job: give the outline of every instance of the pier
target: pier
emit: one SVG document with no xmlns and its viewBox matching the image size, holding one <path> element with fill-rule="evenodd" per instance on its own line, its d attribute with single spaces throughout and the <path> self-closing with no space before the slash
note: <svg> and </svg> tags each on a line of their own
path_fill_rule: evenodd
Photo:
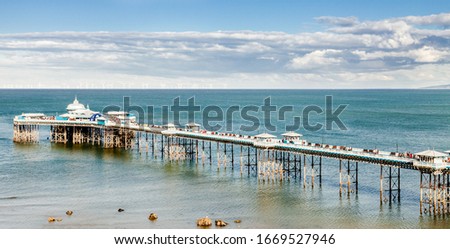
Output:
<svg viewBox="0 0 450 249">
<path fill-rule="evenodd" d="M 322 183 L 322 162 L 324 158 L 336 159 L 336 169 L 339 174 L 339 187 L 338 191 L 340 196 L 358 195 L 359 163 L 370 164 L 379 168 L 380 204 L 392 204 L 401 200 L 401 170 L 419 170 L 418 186 L 420 190 L 420 214 L 441 215 L 450 214 L 450 163 L 448 154 L 430 150 L 412 154 L 354 148 L 343 146 L 313 143 L 306 141 L 301 134 L 290 132 L 284 133 L 281 138 L 265 133 L 254 136 L 239 134 L 224 133 L 204 130 L 197 124 L 191 123 L 182 128 L 169 124 L 164 125 L 138 124 L 134 115 L 124 112 L 109 112 L 104 114 L 90 110 L 75 99 L 67 108 L 67 113 L 59 116 L 48 116 L 41 113 L 25 113 L 14 118 L 13 141 L 17 143 L 39 143 L 39 130 L 45 127 L 50 129 L 49 139 L 52 143 L 73 144 L 88 144 L 102 147 L 106 149 L 119 148 L 138 151 L 163 160 L 176 161 L 190 161 L 200 164 L 216 165 L 218 169 L 226 168 L 239 169 L 241 174 L 256 175 L 259 181 L 268 182 L 288 181 L 293 178 L 299 179 L 303 188 L 320 188 Z"/>
</svg>

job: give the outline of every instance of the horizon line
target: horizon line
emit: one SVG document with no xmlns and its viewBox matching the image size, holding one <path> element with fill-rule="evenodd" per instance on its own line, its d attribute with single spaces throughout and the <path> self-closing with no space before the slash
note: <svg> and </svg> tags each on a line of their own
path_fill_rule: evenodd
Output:
<svg viewBox="0 0 450 249">
<path fill-rule="evenodd" d="M 442 87 L 443 88 L 436 87 L 430 86 L 432 87 L 404 88 L 51 88 L 53 87 L 47 88 L 43 87 L 39 88 L 4 88 L 0 87 L 0 90 L 450 90 L 450 88 Z"/>
</svg>

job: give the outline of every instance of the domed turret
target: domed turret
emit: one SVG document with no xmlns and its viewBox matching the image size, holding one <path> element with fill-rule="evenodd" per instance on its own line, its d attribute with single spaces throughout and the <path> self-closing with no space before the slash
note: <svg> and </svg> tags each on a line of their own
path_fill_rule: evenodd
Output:
<svg viewBox="0 0 450 249">
<path fill-rule="evenodd" d="M 77 110 L 84 110 L 86 109 L 84 105 L 78 102 L 77 98 L 76 96 L 73 102 L 74 103 L 69 104 L 66 109 L 69 113 L 70 113 Z"/>
</svg>

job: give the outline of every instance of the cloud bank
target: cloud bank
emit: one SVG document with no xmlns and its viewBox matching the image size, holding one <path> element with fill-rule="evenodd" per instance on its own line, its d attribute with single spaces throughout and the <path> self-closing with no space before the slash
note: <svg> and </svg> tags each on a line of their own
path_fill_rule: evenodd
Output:
<svg viewBox="0 0 450 249">
<path fill-rule="evenodd" d="M 26 87 L 79 88 L 265 88 L 404 88 L 449 84 L 450 74 L 450 13 L 423 16 L 410 16 L 373 21 L 362 21 L 355 17 L 319 17 L 315 20 L 326 27 L 322 32 L 291 34 L 280 32 L 224 31 L 203 33 L 199 32 L 120 33 L 116 32 L 67 32 L 0 34 L 0 87 L 9 88 Z"/>
</svg>

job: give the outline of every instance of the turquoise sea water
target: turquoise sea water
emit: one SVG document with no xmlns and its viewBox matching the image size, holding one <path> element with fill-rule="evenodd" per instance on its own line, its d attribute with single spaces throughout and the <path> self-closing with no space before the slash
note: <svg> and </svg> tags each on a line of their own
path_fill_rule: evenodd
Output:
<svg viewBox="0 0 450 249">
<path fill-rule="evenodd" d="M 45 128 L 41 129 L 41 142 L 34 145 L 19 145 L 12 142 L 12 118 L 23 112 L 40 112 L 51 115 L 64 113 L 66 105 L 73 101 L 74 96 L 94 110 L 100 110 L 109 105 L 122 105 L 123 96 L 130 96 L 132 105 L 146 106 L 151 105 L 155 107 L 155 124 L 161 121 L 160 106 L 172 104 L 174 98 L 180 97 L 181 104 L 186 104 L 188 98 L 193 97 L 199 106 L 216 105 L 221 107 L 253 105 L 261 106 L 265 98 L 270 96 L 273 104 L 278 106 L 292 105 L 297 113 L 287 113 L 287 121 L 272 121 L 277 127 L 273 134 L 283 134 L 286 123 L 291 124 L 291 116 L 301 116 L 301 110 L 308 105 L 325 106 L 325 95 L 333 96 L 334 108 L 340 104 L 348 104 L 347 108 L 340 117 L 348 129 L 340 129 L 312 131 L 300 130 L 307 141 L 390 151 L 408 151 L 415 152 L 427 149 L 450 150 L 450 91 L 440 90 L 209 90 L 0 90 L 0 224 L 0 228 L 196 228 L 195 219 L 206 216 L 231 222 L 228 228 L 449 228 L 449 219 L 419 216 L 419 175 L 416 171 L 402 170 L 402 198 L 400 204 L 379 205 L 379 166 L 360 163 L 359 195 L 339 198 L 338 160 L 324 160 L 322 188 L 303 188 L 299 179 L 275 183 L 258 182 L 257 178 L 229 168 L 217 170 L 217 165 L 197 165 L 188 162 L 173 163 L 157 160 L 135 151 L 107 150 L 98 147 L 49 144 L 47 139 L 49 131 Z M 311 123 L 324 122 L 324 115 L 311 114 Z M 240 124 L 249 124 L 235 116 L 233 130 L 238 130 Z M 63 217 L 63 222 L 47 223 L 48 216 Z M 147 220 L 149 212 L 156 212 L 160 218 L 155 222 Z M 65 216 L 65 210 L 74 210 L 74 215 L 70 217 Z M 201 113 L 197 113 L 196 122 L 201 123 Z M 242 224 L 232 223 L 236 219 L 242 219 Z M 266 132 L 263 127 L 252 133 Z M 117 208 L 123 208 L 126 212 L 118 213 Z M 182 123 L 187 119 L 184 114 Z"/>
</svg>

